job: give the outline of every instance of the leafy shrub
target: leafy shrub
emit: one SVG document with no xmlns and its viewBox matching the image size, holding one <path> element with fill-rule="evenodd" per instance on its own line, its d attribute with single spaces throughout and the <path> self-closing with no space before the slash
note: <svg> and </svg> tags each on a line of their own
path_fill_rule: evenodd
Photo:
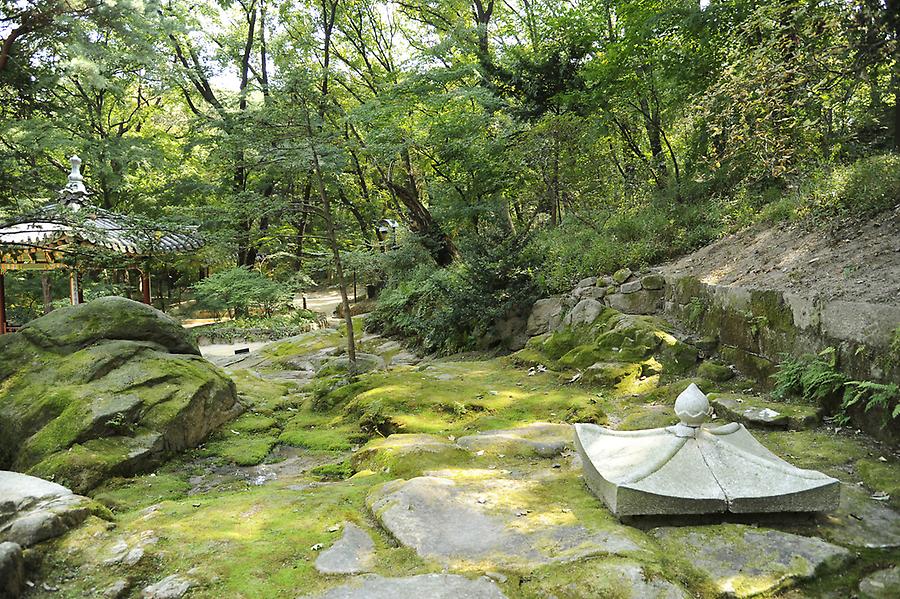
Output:
<svg viewBox="0 0 900 599">
<path fill-rule="evenodd" d="M 448 354 L 476 349 L 483 340 L 490 335 L 497 321 L 528 307 L 541 293 L 534 279 L 536 260 L 527 250 L 528 236 L 501 237 L 497 234 L 468 240 L 463 248 L 465 258 L 442 270 L 430 263 L 420 264 L 413 269 L 393 273 L 374 310 L 367 319 L 366 327 L 383 333 L 404 337 L 427 351 Z"/>
<path fill-rule="evenodd" d="M 806 402 L 824 405 L 842 396 L 844 387 L 848 380 L 845 376 L 836 370 L 834 348 L 829 348 L 815 356 L 808 355 L 796 360 L 787 360 L 782 363 L 774 377 L 776 383 L 773 396 L 780 399 L 784 399 L 794 396 L 802 398 Z"/>
<path fill-rule="evenodd" d="M 568 291 L 576 281 L 584 277 L 613 272 L 625 266 L 636 268 L 652 264 L 694 249 L 717 237 L 724 227 L 720 214 L 720 208 L 712 198 L 700 198 L 675 208 L 661 198 L 642 199 L 637 204 L 609 208 L 567 219 L 558 227 L 545 230 L 535 237 L 530 251 L 541 258 L 536 277 L 540 285 L 555 293 Z"/>
<path fill-rule="evenodd" d="M 229 343 L 239 339 L 264 341 L 282 339 L 308 332 L 318 326 L 320 319 L 317 314 L 308 310 L 295 310 L 288 314 L 264 317 L 245 317 L 218 323 L 200 326 L 190 329 L 190 333 L 195 339 L 204 337 L 216 342 Z"/>
<path fill-rule="evenodd" d="M 871 214 L 893 207 L 900 201 L 900 154 L 883 154 L 862 158 L 850 164 L 842 165 L 825 164 L 821 167 L 810 170 L 809 175 L 800 184 L 799 194 L 800 200 L 795 208 L 801 215 L 832 215 L 842 213 Z"/>
<path fill-rule="evenodd" d="M 896 384 L 883 384 L 867 381 L 849 381 L 846 385 L 846 391 L 842 407 L 845 411 L 854 405 L 863 404 L 866 413 L 877 407 L 883 409 L 886 416 L 890 414 L 892 419 L 898 418 L 900 414 L 900 387 Z"/>
<path fill-rule="evenodd" d="M 270 316 L 278 309 L 287 306 L 292 299 L 293 289 L 291 285 L 280 283 L 268 278 L 260 272 L 241 267 L 218 272 L 196 283 L 193 287 L 199 305 L 217 313 L 225 311 L 232 317 L 248 314 L 251 309 L 261 310 L 266 316 Z"/>
</svg>

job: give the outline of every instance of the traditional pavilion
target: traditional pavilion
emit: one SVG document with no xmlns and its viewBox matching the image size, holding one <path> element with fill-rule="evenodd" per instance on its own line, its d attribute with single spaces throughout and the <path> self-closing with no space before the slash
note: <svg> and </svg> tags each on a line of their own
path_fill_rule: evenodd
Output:
<svg viewBox="0 0 900 599">
<path fill-rule="evenodd" d="M 151 304 L 150 275 L 148 265 L 150 258 L 165 254 L 198 250 L 203 245 L 196 235 L 185 232 L 162 231 L 140 225 L 135 219 L 89 205 L 89 194 L 80 171 L 82 160 L 77 156 L 72 156 L 68 183 L 60 192 L 57 200 L 0 227 L 0 335 L 14 330 L 7 321 L 4 276 L 6 272 L 16 270 L 39 271 L 65 269 L 69 270 L 71 303 L 76 305 L 82 300 L 78 268 L 71 257 L 94 250 L 119 255 L 125 263 L 140 265 L 140 284 L 144 303 Z"/>
</svg>

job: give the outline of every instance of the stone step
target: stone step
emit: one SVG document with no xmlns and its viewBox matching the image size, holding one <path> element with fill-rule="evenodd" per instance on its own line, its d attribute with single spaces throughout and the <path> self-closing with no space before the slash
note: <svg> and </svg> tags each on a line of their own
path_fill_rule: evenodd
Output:
<svg viewBox="0 0 900 599">
<path fill-rule="evenodd" d="M 710 403 L 718 418 L 739 422 L 750 428 L 793 430 L 801 430 L 814 428 L 820 423 L 825 412 L 821 407 L 768 401 L 756 396 L 725 393 L 713 393 L 709 395 Z"/>
</svg>

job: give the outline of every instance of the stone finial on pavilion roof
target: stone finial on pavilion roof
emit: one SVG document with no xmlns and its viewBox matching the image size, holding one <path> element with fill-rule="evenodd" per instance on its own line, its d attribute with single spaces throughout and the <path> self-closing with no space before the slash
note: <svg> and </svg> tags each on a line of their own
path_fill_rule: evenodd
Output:
<svg viewBox="0 0 900 599">
<path fill-rule="evenodd" d="M 674 426 L 634 431 L 617 431 L 591 424 L 576 424 L 576 445 L 582 458 L 585 479 L 589 487 L 618 517 L 643 515 L 830 511 L 837 507 L 840 494 L 840 481 L 816 471 L 800 469 L 781 459 L 762 445 L 739 423 L 720 425 L 705 422 L 710 413 L 708 399 L 696 385 L 692 384 L 675 401 L 675 411 L 681 422 Z"/>
<path fill-rule="evenodd" d="M 66 186 L 60 192 L 60 199 L 63 204 L 75 210 L 81 207 L 85 198 L 90 195 L 85 186 L 83 177 L 80 171 L 82 160 L 77 155 L 73 155 L 70 159 L 71 168 Z"/>
</svg>

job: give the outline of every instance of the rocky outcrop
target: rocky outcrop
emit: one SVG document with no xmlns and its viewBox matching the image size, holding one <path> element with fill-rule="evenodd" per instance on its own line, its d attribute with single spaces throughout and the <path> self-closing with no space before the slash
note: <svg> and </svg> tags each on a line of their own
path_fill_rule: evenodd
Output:
<svg viewBox="0 0 900 599">
<path fill-rule="evenodd" d="M 811 578 L 824 571 L 835 571 L 853 560 L 853 555 L 846 549 L 825 542 L 817 538 L 802 536 L 769 529 L 763 529 L 737 524 L 655 529 L 650 533 L 662 542 L 663 548 L 681 556 L 713 584 L 723 597 L 749 597 L 773 591 Z"/>
<path fill-rule="evenodd" d="M 30 547 L 45 540 L 59 536 L 80 524 L 90 515 L 92 503 L 88 498 L 73 494 L 71 490 L 52 482 L 15 472 L 0 471 L 0 541 L 14 543 L 24 548 Z"/>
<path fill-rule="evenodd" d="M 0 542 L 0 599 L 15 599 L 20 596 L 25 586 L 24 563 L 22 549 L 18 544 L 10 542 Z"/>
<path fill-rule="evenodd" d="M 202 357 L 192 341 L 176 321 L 150 307 L 122 298 L 108 297 L 77 306 L 60 309 L 27 325 L 21 332 L 0 337 L 0 431 L 0 466 L 63 482 L 79 493 L 92 488 L 111 475 L 129 475 L 158 463 L 166 454 L 197 445 L 211 431 L 241 412 L 233 382 Z"/>
</svg>

